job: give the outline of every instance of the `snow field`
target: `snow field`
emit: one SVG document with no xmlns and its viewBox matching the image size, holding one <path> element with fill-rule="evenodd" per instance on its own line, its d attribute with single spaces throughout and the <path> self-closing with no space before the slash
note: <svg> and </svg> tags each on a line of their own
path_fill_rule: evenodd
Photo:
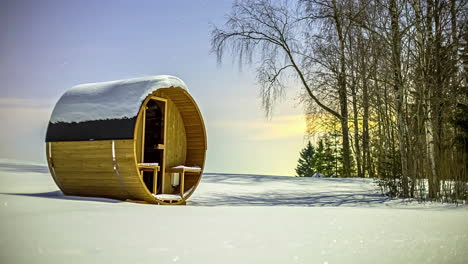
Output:
<svg viewBox="0 0 468 264">
<path fill-rule="evenodd" d="M 252 175 L 206 174 L 187 206 L 158 206 L 123 202 L 107 199 L 63 196 L 54 184 L 45 167 L 40 165 L 1 163 L 0 168 L 0 263 L 7 263 L 364 263 L 465 263 L 468 259 L 468 211 L 466 206 L 459 207 L 443 204 L 421 204 L 414 202 L 386 198 L 378 194 L 374 185 L 368 179 L 311 179 Z"/>
</svg>

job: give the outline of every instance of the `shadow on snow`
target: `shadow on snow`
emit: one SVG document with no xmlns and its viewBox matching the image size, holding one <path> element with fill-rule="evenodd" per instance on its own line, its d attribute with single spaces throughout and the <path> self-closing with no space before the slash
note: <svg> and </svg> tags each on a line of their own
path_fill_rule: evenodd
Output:
<svg viewBox="0 0 468 264">
<path fill-rule="evenodd" d="M 380 194 L 362 190 L 346 190 L 344 191 L 334 188 L 330 190 L 323 190 L 319 191 L 315 188 L 309 192 L 304 191 L 304 184 L 310 185 L 316 183 L 311 181 L 317 180 L 317 184 L 338 184 L 342 187 L 348 184 L 370 184 L 368 179 L 323 178 L 321 179 L 294 177 L 287 177 L 263 175 L 230 174 L 220 173 L 204 173 L 200 185 L 207 184 L 218 184 L 238 186 L 258 186 L 258 190 L 261 190 L 263 184 L 278 184 L 278 188 L 274 188 L 264 192 L 242 193 L 237 193 L 234 187 L 232 192 L 226 191 L 221 191 L 217 192 L 215 188 L 211 188 L 208 194 L 201 192 L 195 192 L 192 198 L 188 200 L 188 205 L 199 206 L 304 206 L 308 207 L 335 206 L 363 206 L 368 207 L 377 206 L 392 200 L 400 200 L 402 204 L 406 201 L 399 199 L 393 199 Z M 3 193 L 1 194 L 54 199 L 118 203 L 124 202 L 123 201 L 104 198 L 69 196 L 65 195 L 59 190 L 55 191 L 36 193 Z M 3 171 L 20 172 L 31 172 L 49 174 L 47 166 L 30 164 L 12 163 L 0 161 L 0 167 Z M 286 184 L 293 187 L 297 186 L 297 190 L 281 189 Z M 333 186 L 327 185 L 328 189 Z"/>
<path fill-rule="evenodd" d="M 0 167 L 3 171 L 18 172 L 24 172 L 45 173 L 49 173 L 49 169 L 46 165 L 42 165 L 28 164 L 9 162 L 5 161 L 0 161 Z"/>
<path fill-rule="evenodd" d="M 205 183 L 212 185 L 208 194 L 201 191 L 195 192 L 193 196 L 188 202 L 189 205 L 200 206 L 297 206 L 310 207 L 333 206 L 364 207 L 380 206 L 385 203 L 391 201 L 401 201 L 402 204 L 407 202 L 403 200 L 390 198 L 383 195 L 369 187 L 372 181 L 368 179 L 356 178 L 332 178 L 288 177 L 261 175 L 229 174 L 215 173 L 205 173 L 199 188 L 202 189 Z M 245 186 L 240 188 L 235 188 L 241 192 L 235 193 L 236 189 L 229 193 L 229 185 L 238 186 Z M 222 187 L 222 191 L 216 191 L 217 187 Z M 310 191 L 306 190 L 310 187 Z"/>
<path fill-rule="evenodd" d="M 55 191 L 38 193 L 0 193 L 0 194 L 7 195 L 13 195 L 29 197 L 47 198 L 54 199 L 70 200 L 83 201 L 103 202 L 108 203 L 119 203 L 123 202 L 123 201 L 104 198 L 92 197 L 70 196 L 65 195 L 59 190 Z"/>
</svg>

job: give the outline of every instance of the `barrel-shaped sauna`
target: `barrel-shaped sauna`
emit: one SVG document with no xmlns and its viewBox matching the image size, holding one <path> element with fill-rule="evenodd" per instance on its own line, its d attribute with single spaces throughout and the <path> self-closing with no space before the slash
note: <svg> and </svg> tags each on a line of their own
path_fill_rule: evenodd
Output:
<svg viewBox="0 0 468 264">
<path fill-rule="evenodd" d="M 46 135 L 46 153 L 50 172 L 56 184 L 65 195 L 101 197 L 123 200 L 142 201 L 155 204 L 184 204 L 193 193 L 200 181 L 204 167 L 207 143 L 205 126 L 199 108 L 187 90 L 185 83 L 177 77 L 165 75 L 155 76 L 116 81 L 78 85 L 67 91 L 58 101 L 52 113 Z"/>
</svg>

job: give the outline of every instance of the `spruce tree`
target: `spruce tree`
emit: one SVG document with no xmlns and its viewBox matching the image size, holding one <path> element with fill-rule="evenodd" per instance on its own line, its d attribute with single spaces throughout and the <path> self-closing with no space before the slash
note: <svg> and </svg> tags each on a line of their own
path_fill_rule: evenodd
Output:
<svg viewBox="0 0 468 264">
<path fill-rule="evenodd" d="M 314 172 L 315 164 L 316 161 L 314 155 L 315 157 L 315 150 L 310 141 L 309 141 L 307 145 L 304 149 L 301 150 L 300 155 L 296 169 L 295 168 L 298 177 L 309 177 L 313 176 Z"/>
<path fill-rule="evenodd" d="M 318 143 L 318 145 L 315 152 L 316 152 L 314 156 L 315 158 L 315 168 L 316 172 L 321 174 L 325 176 L 327 175 L 326 173 L 327 163 L 325 149 L 322 138 L 320 139 Z"/>
<path fill-rule="evenodd" d="M 337 142 L 338 133 L 328 133 L 323 137 L 324 145 L 324 161 L 325 165 L 323 174 L 329 177 L 333 176 L 334 177 L 341 177 L 341 169 L 343 165 L 342 163 L 341 150 L 340 145 L 339 147 L 339 142 Z"/>
<path fill-rule="evenodd" d="M 335 172 L 335 159 L 333 155 L 333 151 L 331 147 L 331 145 L 327 138 L 324 138 L 324 137 L 319 140 L 315 155 L 314 156 L 315 162 L 315 166 L 314 168 L 316 172 L 321 174 L 325 177 L 329 177 L 333 175 Z"/>
</svg>

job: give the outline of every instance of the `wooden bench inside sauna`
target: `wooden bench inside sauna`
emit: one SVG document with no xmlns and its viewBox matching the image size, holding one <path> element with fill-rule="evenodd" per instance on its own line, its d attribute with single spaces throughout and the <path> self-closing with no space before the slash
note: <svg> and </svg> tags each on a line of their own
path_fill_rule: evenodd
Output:
<svg viewBox="0 0 468 264">
<path fill-rule="evenodd" d="M 58 101 L 53 111 L 46 134 L 46 151 L 50 172 L 56 184 L 65 195 L 101 197 L 123 200 L 142 201 L 155 204 L 185 204 L 187 199 L 192 195 L 200 181 L 204 167 L 207 146 L 205 126 L 199 108 L 187 90 L 185 83 L 177 77 L 165 75 L 155 76 L 108 82 L 78 85 L 67 91 Z"/>
</svg>

